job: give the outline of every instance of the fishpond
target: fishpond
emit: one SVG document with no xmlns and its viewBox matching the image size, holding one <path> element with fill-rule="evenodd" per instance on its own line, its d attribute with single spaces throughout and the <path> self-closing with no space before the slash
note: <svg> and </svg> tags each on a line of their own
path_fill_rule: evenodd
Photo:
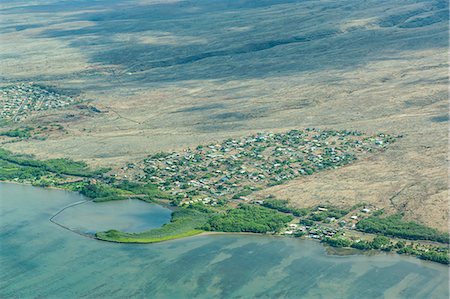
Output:
<svg viewBox="0 0 450 299">
<path fill-rule="evenodd" d="M 51 219 L 55 222 L 71 230 L 82 233 L 93 234 L 96 232 L 114 229 L 126 232 L 141 232 L 148 229 L 160 227 L 164 224 L 169 222 L 171 217 L 171 211 L 158 205 L 148 203 L 138 200 L 127 199 L 125 200 L 95 203 L 91 201 L 83 201 L 76 205 L 70 206 L 59 212 Z"/>
<path fill-rule="evenodd" d="M 66 206 L 87 199 L 75 193 L 14 184 L 0 183 L 0 298 L 221 298 L 449 298 L 448 267 L 410 257 L 391 254 L 334 256 L 327 254 L 325 249 L 320 243 L 292 238 L 249 235 L 203 235 L 155 244 L 122 244 L 99 241 L 71 232 L 49 221 L 52 216 Z M 59 222 L 81 230 L 105 229 L 110 223 L 113 228 L 139 230 L 162 225 L 170 216 L 170 210 L 142 202 L 123 201 L 98 204 L 85 203 L 65 210 L 56 217 Z"/>
</svg>

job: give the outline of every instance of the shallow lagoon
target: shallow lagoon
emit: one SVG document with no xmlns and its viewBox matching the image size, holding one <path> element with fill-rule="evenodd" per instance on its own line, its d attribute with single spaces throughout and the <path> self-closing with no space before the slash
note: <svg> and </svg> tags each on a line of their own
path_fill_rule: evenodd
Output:
<svg viewBox="0 0 450 299">
<path fill-rule="evenodd" d="M 66 209 L 53 218 L 54 221 L 72 230 L 83 233 L 92 233 L 114 229 L 127 232 L 141 232 L 148 229 L 160 227 L 164 224 L 169 222 L 171 217 L 171 211 L 159 205 L 151 204 L 138 200 L 133 200 L 132 199 L 117 201 L 96 203 L 89 201 Z"/>
<path fill-rule="evenodd" d="M 0 248 L 0 297 L 44 298 L 122 298 L 126 297 L 171 298 L 236 298 L 240 297 L 283 298 L 448 298 L 448 267 L 408 257 L 382 254 L 375 256 L 356 255 L 350 256 L 329 256 L 319 243 L 288 238 L 244 235 L 206 235 L 156 244 L 115 244 L 93 240 L 68 231 L 49 222 L 49 218 L 64 206 L 84 199 L 79 195 L 63 191 L 43 189 L 13 184 L 0 184 L 1 215 Z"/>
</svg>

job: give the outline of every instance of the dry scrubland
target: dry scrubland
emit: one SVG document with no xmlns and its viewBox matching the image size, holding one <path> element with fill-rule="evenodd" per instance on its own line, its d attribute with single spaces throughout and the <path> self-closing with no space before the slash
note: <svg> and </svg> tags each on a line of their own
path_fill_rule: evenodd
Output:
<svg viewBox="0 0 450 299">
<path fill-rule="evenodd" d="M 218 27 L 207 28 L 195 38 L 196 34 L 177 36 L 176 31 L 149 30 L 143 33 L 125 29 L 105 41 L 97 38 L 104 35 L 101 19 L 83 19 L 83 13 L 109 11 L 105 8 L 80 6 L 71 12 L 6 11 L 1 30 L 2 86 L 13 82 L 36 82 L 78 92 L 103 112 L 94 115 L 72 108 L 36 114 L 16 126 L 56 123 L 63 125 L 67 133 L 53 131 L 46 140 L 24 140 L 13 143 L 7 136 L 1 139 L 2 147 L 15 152 L 35 154 L 39 158 L 64 157 L 84 160 L 92 165 L 111 166 L 117 170 L 129 162 L 137 162 L 154 152 L 176 150 L 260 131 L 274 132 L 309 127 L 358 130 L 372 134 L 379 132 L 405 135 L 386 151 L 342 168 L 319 173 L 260 191 L 254 196 L 261 197 L 272 194 L 299 207 L 308 207 L 323 204 L 347 206 L 364 201 L 391 212 L 404 211 L 407 217 L 448 232 L 448 99 L 447 50 L 441 39 L 449 33 L 444 20 L 414 28 L 404 28 L 394 21 L 392 27 L 379 27 L 380 20 L 386 15 L 414 11 L 407 19 L 421 16 L 420 8 L 428 4 L 403 2 L 396 4 L 384 3 L 366 10 L 357 11 L 335 19 L 331 18 L 326 26 L 339 29 L 339 35 L 317 40 L 281 45 L 257 52 L 261 56 L 257 64 L 245 53 L 232 53 L 218 57 L 208 57 L 172 65 L 145 65 L 145 60 L 154 61 L 156 57 L 147 57 L 136 52 L 129 59 L 144 65 L 137 67 L 128 61 L 102 61 L 93 55 L 111 48 L 122 49 L 124 43 L 142 47 L 142 53 L 152 53 L 165 47 L 177 48 L 178 43 L 194 47 L 188 54 L 195 53 L 198 47 L 226 47 L 217 43 L 221 36 L 217 28 L 226 23 L 229 31 L 241 33 L 239 43 L 245 42 L 247 27 L 274 25 L 270 32 L 261 32 L 258 38 L 273 34 L 282 28 L 282 22 L 266 20 L 265 16 L 277 13 L 289 19 L 289 11 L 303 8 L 304 23 L 300 22 L 286 30 L 292 34 L 308 32 L 329 14 L 337 14 L 340 10 L 335 7 L 321 14 L 316 21 L 308 17 L 308 6 L 314 14 L 313 4 L 281 4 L 263 8 L 245 8 L 240 14 L 249 22 L 224 20 L 220 13 L 208 10 L 204 15 L 211 20 L 217 17 Z M 398 33 L 398 40 L 391 38 L 376 51 L 364 46 L 364 39 L 384 35 L 394 36 Z M 298 68 L 271 72 L 271 64 L 281 60 Z M 345 34 L 354 34 L 344 43 L 334 41 Z M 47 32 L 75 31 L 72 35 L 52 35 Z M 166 81 L 160 73 L 186 74 L 184 78 L 167 75 Z M 230 75 L 220 67 L 228 65 L 237 75 Z M 351 65 L 352 57 L 365 56 Z M 214 67 L 218 60 L 221 64 L 215 74 Z M 395 43 L 406 46 L 390 48 Z M 240 16 L 237 9 L 229 13 Z M 198 72 L 205 76 L 189 76 Z M 186 22 L 196 17 L 188 15 Z M 118 1 L 117 6 L 128 7 Z M 388 5 L 384 13 L 382 5 Z M 153 5 L 143 2 L 144 7 Z"/>
</svg>

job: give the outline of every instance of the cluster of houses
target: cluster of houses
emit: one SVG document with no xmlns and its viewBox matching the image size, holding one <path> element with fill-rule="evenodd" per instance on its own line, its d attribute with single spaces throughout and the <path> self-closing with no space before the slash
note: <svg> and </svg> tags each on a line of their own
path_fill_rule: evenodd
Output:
<svg viewBox="0 0 450 299">
<path fill-rule="evenodd" d="M 310 225 L 303 225 L 295 223 L 290 223 L 281 234 L 286 235 L 292 235 L 296 236 L 300 235 L 309 238 L 321 240 L 326 237 L 333 237 L 337 233 L 342 231 L 345 229 L 354 229 L 356 222 L 360 220 L 360 217 L 355 214 L 367 215 L 372 211 L 368 208 L 364 208 L 358 212 L 358 210 L 352 211 L 347 215 L 339 220 L 334 218 L 330 219 L 328 218 L 322 222 L 317 221 Z M 319 207 L 316 212 L 320 212 L 327 211 L 327 208 Z M 347 221 L 343 218 L 349 218 Z"/>
<path fill-rule="evenodd" d="M 74 98 L 64 95 L 63 95 L 39 85 L 22 83 L 0 87 L 0 119 L 11 120 L 16 122 L 24 119 L 34 111 L 40 111 L 61 108 L 74 103 Z"/>
<path fill-rule="evenodd" d="M 288 227 L 281 233 L 284 235 L 297 235 L 299 232 L 300 234 L 313 239 L 321 239 L 325 237 L 331 237 L 335 235 L 339 230 L 340 232 L 340 228 L 334 228 L 322 226 L 303 226 L 298 224 L 292 223 L 288 225 Z"/>
<path fill-rule="evenodd" d="M 143 172 L 141 176 L 142 180 L 153 182 L 158 185 L 161 190 L 168 191 L 175 195 L 183 196 L 188 203 L 196 199 L 210 198 L 241 199 L 253 191 L 269 186 L 280 184 L 303 175 L 309 175 L 319 170 L 336 168 L 347 164 L 353 161 L 358 153 L 368 151 L 376 148 L 383 147 L 391 141 L 390 136 L 381 134 L 376 136 L 366 137 L 356 131 L 345 131 L 323 130 L 313 128 L 304 130 L 293 130 L 286 133 L 259 133 L 251 136 L 238 139 L 228 139 L 221 143 L 204 146 L 199 146 L 195 149 L 188 149 L 178 153 L 159 153 L 146 158 L 141 168 Z"/>
<path fill-rule="evenodd" d="M 181 205 L 189 205 L 193 204 L 198 203 L 208 204 L 212 206 L 216 206 L 217 204 L 217 200 L 213 198 L 207 197 L 203 198 L 199 198 L 190 200 L 186 200 L 181 203 Z"/>
</svg>

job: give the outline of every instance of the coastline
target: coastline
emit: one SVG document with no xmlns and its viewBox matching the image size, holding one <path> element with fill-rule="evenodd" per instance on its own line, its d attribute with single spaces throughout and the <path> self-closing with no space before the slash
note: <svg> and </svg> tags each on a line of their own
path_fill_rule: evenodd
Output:
<svg viewBox="0 0 450 299">
<path fill-rule="evenodd" d="M 178 240 L 197 236 L 198 237 L 219 235 L 242 235 L 261 236 L 281 238 L 293 238 L 293 236 L 289 235 L 246 232 L 232 232 L 206 231 L 198 229 L 193 229 L 187 230 L 177 233 L 156 237 L 122 237 L 112 238 L 103 236 L 106 232 L 98 232 L 93 235 L 88 235 L 80 234 L 67 227 L 63 227 L 64 229 L 88 238 L 106 242 L 116 243 L 139 244 L 148 244 L 172 241 L 173 240 Z M 302 236 L 295 239 L 314 241 L 318 242 L 324 247 L 327 254 L 339 256 L 360 255 L 365 255 L 390 254 L 412 256 L 422 260 L 419 256 L 412 254 L 401 254 L 394 251 L 393 252 L 389 252 L 379 249 L 364 250 L 350 247 L 335 247 L 323 242 L 323 241 Z M 66 189 L 55 186 L 47 186 L 43 187 L 34 185 L 28 182 L 6 181 L 0 181 L 0 183 L 9 184 L 23 185 L 32 187 L 63 191 L 68 192 L 74 192 L 88 199 L 84 201 L 95 201 L 90 198 L 83 195 L 76 191 Z M 156 204 L 166 207 L 173 211 L 177 211 L 176 207 L 171 206 L 164 202 L 157 201 Z M 54 215 L 48 220 L 56 225 L 60 226 L 59 224 L 52 221 L 55 215 Z M 65 209 L 80 203 L 78 202 L 62 208 Z M 154 228 L 149 230 L 142 233 L 145 233 L 155 230 Z M 443 264 L 435 261 L 428 260 L 430 262 L 441 264 Z M 172 222 L 173 217 L 170 222 L 162 226 L 161 228 Z M 137 234 L 130 233 L 129 235 L 133 235 L 136 236 Z"/>
<path fill-rule="evenodd" d="M 71 192 L 75 192 L 81 195 L 79 192 L 74 191 L 63 188 L 56 186 L 38 186 L 34 185 L 30 182 L 24 182 L 5 180 L 0 180 L 0 183 L 14 184 L 19 185 L 24 185 L 38 188 L 42 188 L 56 190 L 66 191 Z M 82 196 L 84 196 L 83 194 Z"/>
<path fill-rule="evenodd" d="M 151 244 L 110 244 L 87 239 L 70 233 L 45 222 L 50 215 L 41 214 L 41 222 L 37 223 L 33 231 L 39 233 L 41 226 L 46 228 L 43 236 L 38 235 L 22 234 L 23 230 L 18 231 L 16 235 L 7 236 L 11 243 L 27 237 L 35 243 L 27 242 L 23 244 L 32 250 L 34 244 L 42 244 L 42 248 L 47 248 L 43 238 L 48 236 L 59 241 L 57 248 L 60 250 L 62 263 L 60 269 L 61 273 L 66 270 L 67 252 L 76 251 L 81 258 L 86 257 L 91 261 L 98 261 L 92 271 L 99 274 L 100 281 L 104 281 L 104 273 L 96 271 L 106 262 L 111 262 L 111 274 L 116 269 L 119 264 L 125 265 L 125 270 L 130 264 L 135 267 L 127 275 L 132 273 L 138 277 L 144 269 L 153 269 L 156 263 L 163 261 L 167 250 L 172 272 L 177 273 L 177 267 L 192 259 L 196 261 L 205 261 L 204 256 L 208 254 L 205 263 L 211 260 L 215 261 L 224 255 L 218 255 L 218 252 L 232 252 L 238 260 L 233 259 L 226 261 L 250 271 L 242 261 L 255 261 L 254 267 L 259 270 L 261 259 L 272 258 L 276 255 L 282 257 L 287 264 L 295 259 L 304 257 L 304 253 L 314 252 L 314 260 L 302 260 L 307 264 L 315 265 L 327 261 L 338 265 L 342 263 L 358 266 L 364 264 L 371 265 L 375 271 L 379 264 L 390 266 L 385 261 L 402 265 L 412 265 L 417 269 L 425 269 L 431 267 L 445 273 L 446 269 L 442 266 L 423 262 L 411 257 L 404 257 L 382 254 L 378 257 L 369 257 L 358 255 L 341 257 L 328 254 L 321 243 L 287 237 L 280 240 L 280 236 L 251 234 L 215 233 L 194 236 L 189 238 L 172 240 L 167 243 Z M 14 199 L 12 195 L 17 194 L 17 200 L 21 197 L 20 189 L 31 195 L 35 192 L 41 194 L 39 198 L 28 197 L 26 203 L 34 202 L 33 206 L 39 206 L 48 210 L 56 210 L 64 205 L 59 204 L 58 197 L 60 196 L 64 203 L 76 202 L 76 196 L 68 196 L 69 201 L 63 200 L 67 193 L 54 192 L 47 190 L 56 200 L 49 202 L 50 205 L 41 205 L 42 201 L 46 202 L 46 192 L 28 187 L 10 186 L 9 196 L 3 199 L 9 198 Z M 42 262 L 54 257 L 54 253 L 50 251 L 49 255 L 42 255 Z M 81 262 L 71 257 L 70 261 L 74 263 L 72 269 Z M 279 269 L 277 260 L 271 261 L 274 265 L 274 269 Z M 9 217 L 10 223 L 14 223 L 18 218 Z M 36 213 L 32 209 L 26 213 L 31 216 Z M 197 269 L 204 269 L 204 263 L 201 262 Z M 163 263 L 160 268 L 169 267 L 169 264 Z M 15 206 L 20 205 L 22 201 L 16 200 Z M 90 249 L 79 252 L 79 248 L 86 248 Z M 116 261 L 121 258 L 125 258 L 120 264 Z M 319 274 L 318 281 L 324 281 Z M 85 265 L 87 260 L 80 259 Z M 175 254 L 179 254 L 180 258 L 174 257 Z M 191 251 L 194 247 L 198 251 Z M 45 264 L 42 271 L 46 271 Z M 79 244 L 75 247 L 71 244 Z M 309 277 L 310 273 L 304 274 Z M 19 261 L 25 260 L 21 257 Z M 90 279 L 88 274 L 86 280 Z M 159 275 L 159 270 L 155 275 Z"/>
</svg>

